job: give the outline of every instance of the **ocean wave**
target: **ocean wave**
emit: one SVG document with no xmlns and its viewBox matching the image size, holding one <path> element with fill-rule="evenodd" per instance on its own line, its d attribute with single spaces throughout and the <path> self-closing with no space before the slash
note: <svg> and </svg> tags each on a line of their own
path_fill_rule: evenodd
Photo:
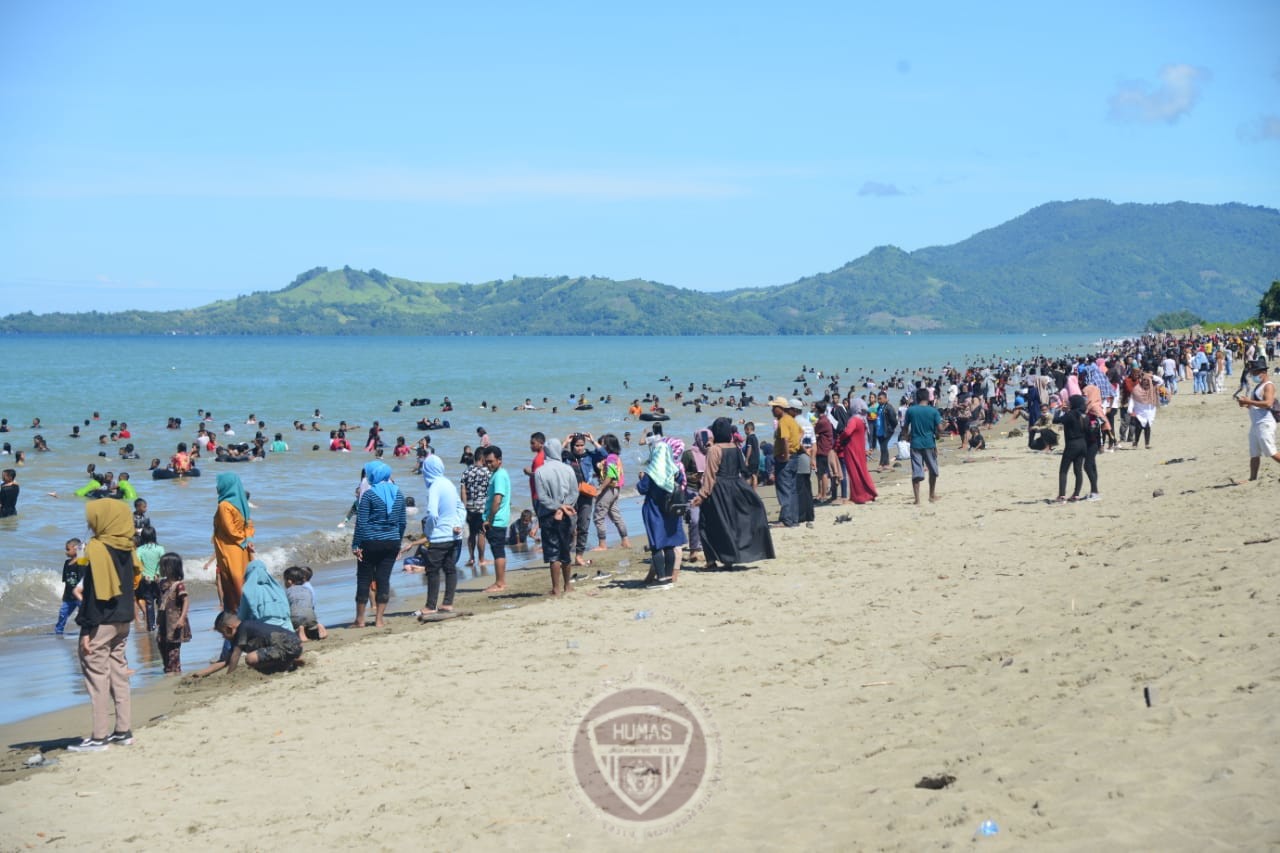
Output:
<svg viewBox="0 0 1280 853">
<path fill-rule="evenodd" d="M 27 631 L 39 625 L 51 631 L 57 617 L 63 589 L 60 569 L 34 568 L 16 569 L 0 580 L 0 635 Z"/>
<path fill-rule="evenodd" d="M 350 528 L 327 531 L 314 531 L 307 535 L 258 552 L 256 556 L 264 562 L 273 574 L 280 575 L 285 568 L 294 565 L 317 567 L 344 559 L 351 560 Z"/>
<path fill-rule="evenodd" d="M 30 632 L 34 630 L 51 630 L 57 616 L 63 590 L 61 568 L 16 568 L 0 578 L 0 635 Z M 277 578 L 290 565 L 306 565 L 317 567 L 344 559 L 350 559 L 350 531 L 346 530 L 316 531 L 302 537 L 260 551 L 257 555 Z M 186 582 L 213 585 L 216 579 L 216 568 L 209 558 L 183 559 L 184 578 Z"/>
</svg>

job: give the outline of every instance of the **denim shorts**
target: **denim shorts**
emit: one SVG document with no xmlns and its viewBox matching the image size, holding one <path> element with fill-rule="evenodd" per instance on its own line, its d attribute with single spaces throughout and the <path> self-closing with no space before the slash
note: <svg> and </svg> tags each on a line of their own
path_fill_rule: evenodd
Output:
<svg viewBox="0 0 1280 853">
<path fill-rule="evenodd" d="M 936 478 L 939 474 L 936 452 L 936 448 L 912 448 L 910 452 L 912 468 L 912 480 L 916 481 L 925 479 L 925 469 Z"/>
</svg>

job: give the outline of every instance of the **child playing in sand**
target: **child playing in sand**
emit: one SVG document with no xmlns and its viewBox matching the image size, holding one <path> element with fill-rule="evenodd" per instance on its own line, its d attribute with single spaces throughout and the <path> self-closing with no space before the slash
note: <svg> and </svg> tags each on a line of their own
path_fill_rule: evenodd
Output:
<svg viewBox="0 0 1280 853">
<path fill-rule="evenodd" d="M 291 620 L 301 642 L 305 642 L 309 639 L 324 640 L 327 636 L 327 631 L 317 618 L 315 609 L 314 592 L 309 583 L 312 572 L 311 567 L 291 566 L 284 571 L 285 590 L 290 606 Z"/>
<path fill-rule="evenodd" d="M 426 553 L 429 540 L 424 531 L 423 535 L 419 537 L 409 537 L 397 556 L 402 560 L 402 571 L 409 573 L 424 573 L 426 565 Z"/>
<path fill-rule="evenodd" d="M 214 623 L 214 630 L 221 634 L 233 647 L 226 661 L 219 661 L 193 674 L 192 678 L 203 678 L 225 669 L 229 674 L 236 669 L 242 655 L 249 666 L 263 673 L 282 671 L 304 664 L 302 643 L 295 632 L 256 620 L 241 620 L 237 614 L 225 611 L 218 614 Z"/>
<path fill-rule="evenodd" d="M 189 618 L 190 600 L 185 587 L 182 559 L 178 554 L 170 552 L 162 555 L 159 561 L 159 568 L 161 576 L 158 613 L 157 638 L 166 674 L 181 673 L 181 644 L 191 640 L 191 632 Z"/>
<path fill-rule="evenodd" d="M 70 617 L 80 606 L 83 594 L 79 588 L 86 566 L 78 564 L 81 541 L 78 537 L 67 540 L 64 547 L 66 559 L 64 563 L 62 575 L 64 590 L 55 629 L 56 636 L 63 636 L 66 623 Z"/>
<path fill-rule="evenodd" d="M 530 539 L 535 543 L 540 542 L 539 535 L 539 527 L 531 509 L 524 509 L 514 523 L 509 526 L 507 536 L 507 543 L 509 547 L 523 546 L 524 550 L 528 548 Z"/>
</svg>

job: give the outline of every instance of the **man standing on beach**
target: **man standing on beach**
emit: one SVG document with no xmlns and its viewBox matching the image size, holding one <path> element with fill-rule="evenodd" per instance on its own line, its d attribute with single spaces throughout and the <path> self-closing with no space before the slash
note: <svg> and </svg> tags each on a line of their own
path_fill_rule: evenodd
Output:
<svg viewBox="0 0 1280 853">
<path fill-rule="evenodd" d="M 834 450 L 835 437 L 834 428 L 827 414 L 827 404 L 824 399 L 814 403 L 815 460 L 818 477 L 818 503 L 832 502 L 839 490 L 838 486 L 839 468 L 833 470 L 831 466 L 831 456 Z"/>
<path fill-rule="evenodd" d="M 468 533 L 467 538 L 468 560 L 466 566 L 475 566 L 479 574 L 484 574 L 485 560 L 484 510 L 487 505 L 488 486 L 491 475 L 486 463 L 485 453 L 487 445 L 477 448 L 470 464 L 463 473 L 461 480 L 460 496 L 466 508 Z"/>
<path fill-rule="evenodd" d="M 538 494 L 534 476 L 537 469 L 543 464 L 547 457 L 544 449 L 546 440 L 544 433 L 539 431 L 531 434 L 529 442 L 530 450 L 534 455 L 531 465 L 523 469 L 523 473 L 529 477 L 531 499 L 536 506 L 538 499 Z"/>
<path fill-rule="evenodd" d="M 936 484 L 939 474 L 936 452 L 936 438 L 941 434 L 942 420 L 939 411 L 928 403 L 929 391 L 922 388 L 916 391 L 916 403 L 909 407 L 904 417 L 905 428 L 909 438 L 912 469 L 912 483 L 915 505 L 920 504 L 920 485 L 927 469 L 929 482 L 929 501 L 936 502 L 939 498 L 936 492 Z"/>
<path fill-rule="evenodd" d="M 495 582 L 484 590 L 487 594 L 506 591 L 505 576 L 506 561 L 505 552 L 507 530 L 510 520 L 510 507 L 511 485 L 509 476 L 502 466 L 503 455 L 500 446 L 490 445 L 479 450 L 484 456 L 484 463 L 490 473 L 483 511 L 483 530 L 493 555 L 495 572 Z"/>
<path fill-rule="evenodd" d="M 1280 455 L 1277 451 L 1275 441 L 1276 422 L 1271 410 L 1276 396 L 1275 385 L 1269 378 L 1267 362 L 1262 358 L 1251 362 L 1245 372 L 1253 376 L 1257 382 L 1253 391 L 1244 396 L 1237 396 L 1237 403 L 1242 408 L 1249 408 L 1251 421 L 1249 435 L 1250 457 L 1250 481 L 1257 480 L 1259 475 L 1262 455 L 1266 455 L 1280 463 Z"/>
<path fill-rule="evenodd" d="M 802 440 L 802 431 L 794 416 L 800 410 L 792 408 L 787 398 L 777 397 L 770 401 L 772 412 L 777 422 L 773 446 L 776 494 L 779 505 L 779 526 L 794 527 L 798 525 L 799 514 L 798 497 L 796 490 L 796 479 Z"/>
<path fill-rule="evenodd" d="M 553 597 L 558 597 L 570 590 L 575 507 L 578 493 L 577 480 L 570 466 L 561 461 L 561 443 L 554 438 L 545 442 L 544 462 L 533 472 L 535 505 L 542 534 L 543 559 L 550 565 Z"/>
<path fill-rule="evenodd" d="M 750 484 L 754 491 L 757 486 L 760 462 L 760 447 L 759 440 L 755 433 L 755 424 L 749 421 L 744 424 L 745 436 L 743 447 Z"/>
</svg>

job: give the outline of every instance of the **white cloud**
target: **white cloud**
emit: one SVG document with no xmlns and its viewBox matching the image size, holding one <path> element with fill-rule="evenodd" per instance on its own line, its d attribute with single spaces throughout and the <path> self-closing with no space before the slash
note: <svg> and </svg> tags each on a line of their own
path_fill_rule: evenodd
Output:
<svg viewBox="0 0 1280 853">
<path fill-rule="evenodd" d="M 1252 142 L 1267 141 L 1280 141 L 1280 115 L 1268 114 L 1260 117 L 1251 123 L 1241 126 L 1238 135 L 1241 140 Z"/>
<path fill-rule="evenodd" d="M 1160 71 L 1158 85 L 1152 85 L 1146 81 L 1123 82 L 1109 101 L 1109 115 L 1115 121 L 1143 123 L 1174 123 L 1193 109 L 1200 96 L 1202 84 L 1211 78 L 1209 70 L 1186 64 L 1165 65 Z"/>
<path fill-rule="evenodd" d="M 894 196 L 904 195 L 904 193 L 896 184 L 871 181 L 865 181 L 858 191 L 859 196 L 889 197 Z"/>
</svg>

